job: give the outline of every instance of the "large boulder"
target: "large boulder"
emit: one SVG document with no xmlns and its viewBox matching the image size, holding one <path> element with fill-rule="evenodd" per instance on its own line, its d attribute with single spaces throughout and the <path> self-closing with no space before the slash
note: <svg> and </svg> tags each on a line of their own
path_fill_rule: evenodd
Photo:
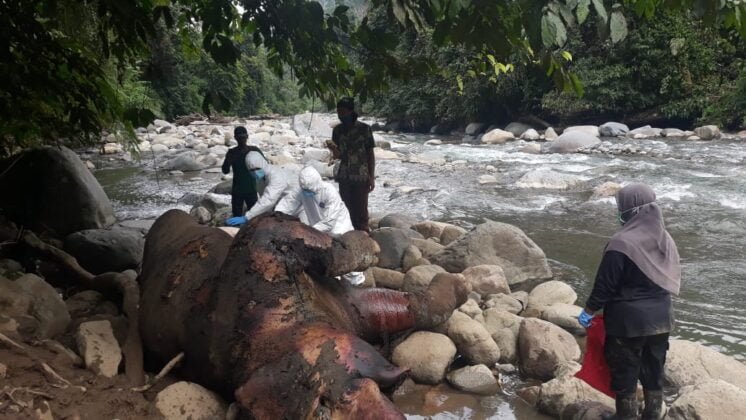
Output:
<svg viewBox="0 0 746 420">
<path fill-rule="evenodd" d="M 743 418 L 746 413 L 746 390 L 742 389 L 722 380 L 712 380 L 685 387 L 679 391 L 679 396 L 670 407 L 666 418 L 674 420 L 703 419 L 736 419 Z"/>
<path fill-rule="evenodd" d="M 471 285 L 473 291 L 483 296 L 493 294 L 502 293 L 509 294 L 510 290 L 504 273 L 501 267 L 496 265 L 478 265 L 480 266 L 469 267 L 462 273 L 466 279 Z"/>
<path fill-rule="evenodd" d="M 118 272 L 139 267 L 143 257 L 144 239 L 141 234 L 131 230 L 123 229 L 113 229 L 109 230 L 99 229 L 92 229 L 73 233 L 65 238 L 65 250 L 77 259 L 80 264 L 89 271 L 95 274 L 100 274 L 106 272 Z"/>
<path fill-rule="evenodd" d="M 398 228 L 381 228 L 371 232 L 370 236 L 379 244 L 381 251 L 378 255 L 379 262 L 378 266 L 384 268 L 393 269 L 400 268 L 405 250 L 412 244 L 412 236 L 407 230 Z M 413 230 L 409 232 L 415 233 Z"/>
<path fill-rule="evenodd" d="M 294 115 L 292 123 L 292 127 L 298 136 L 312 136 L 327 139 L 331 138 L 333 127 L 339 123 L 338 119 L 334 114 L 304 113 L 305 114 Z"/>
<path fill-rule="evenodd" d="M 55 289 L 41 278 L 33 274 L 25 274 L 14 282 L 31 300 L 31 306 L 29 314 L 39 322 L 35 332 L 36 338 L 41 339 L 52 338 L 65 332 L 71 320 L 69 313 L 65 304 Z"/>
<path fill-rule="evenodd" d="M 303 162 L 315 161 L 324 162 L 328 162 L 331 157 L 331 153 L 329 149 L 323 148 L 305 148 L 303 156 Z"/>
<path fill-rule="evenodd" d="M 610 397 L 595 389 L 580 379 L 571 376 L 554 379 L 541 385 L 537 405 L 540 411 L 558 418 L 570 418 L 563 416 L 565 409 L 578 402 L 589 402 L 598 403 L 613 413 L 614 411 L 614 400 Z"/>
<path fill-rule="evenodd" d="M 385 216 L 379 221 L 379 228 L 383 228 L 387 227 L 403 229 L 409 229 L 419 221 L 417 219 L 409 215 L 396 213 L 392 213 Z"/>
<path fill-rule="evenodd" d="M 82 357 L 88 369 L 99 375 L 110 378 L 118 375 L 118 369 L 122 359 L 121 349 L 117 340 L 114 335 L 110 321 L 106 320 L 84 322 L 80 324 L 76 337 L 79 353 Z"/>
<path fill-rule="evenodd" d="M 703 381 L 719 379 L 730 383 L 746 391 L 746 365 L 739 361 L 700 344 L 683 340 L 671 340 L 665 367 L 665 378 L 668 383 L 677 388 L 695 384 Z"/>
<path fill-rule="evenodd" d="M 629 131 L 629 127 L 624 124 L 616 122 L 607 122 L 599 127 L 598 130 L 599 135 L 605 137 L 611 137 L 622 136 L 626 135 Z"/>
<path fill-rule="evenodd" d="M 225 402 L 216 394 L 197 384 L 183 381 L 168 386 L 158 393 L 155 399 L 155 406 L 165 420 L 180 420 L 184 419 L 195 420 L 203 420 L 222 419 L 226 418 L 226 414 L 227 408 Z"/>
<path fill-rule="evenodd" d="M 438 274 L 447 272 L 442 267 L 435 265 L 420 265 L 414 267 L 407 272 L 403 279 L 402 290 L 411 293 L 422 292 L 429 286 L 435 276 Z"/>
<path fill-rule="evenodd" d="M 410 369 L 412 378 L 419 383 L 437 384 L 443 380 L 447 369 L 455 357 L 457 349 L 453 342 L 446 335 L 424 331 L 419 331 L 412 334 L 393 350 L 392 361 L 400 367 L 406 367 Z"/>
<path fill-rule="evenodd" d="M 546 144 L 542 151 L 546 153 L 574 153 L 581 149 L 601 143 L 598 137 L 583 131 L 566 131 L 553 141 Z"/>
<path fill-rule="evenodd" d="M 518 339 L 522 318 L 511 313 L 495 308 L 485 309 L 483 313 L 485 327 L 500 349 L 501 352 L 500 363 L 513 363 L 517 361 L 518 351 Z"/>
<path fill-rule="evenodd" d="M 64 147 L 57 148 L 45 147 L 24 152 L 0 162 L 0 173 L 4 173 L 0 181 L 0 207 L 8 218 L 38 232 L 51 230 L 61 236 L 80 230 L 106 227 L 112 225 L 115 221 L 112 205 L 100 185 L 91 172 L 75 153 Z"/>
<path fill-rule="evenodd" d="M 502 268 L 509 284 L 513 285 L 527 280 L 551 278 L 552 274 L 544 253 L 523 231 L 516 227 L 508 224 L 497 222 L 488 222 L 477 226 L 471 231 L 465 234 L 438 253 L 428 258 L 433 263 L 439 265 L 450 272 L 458 273 L 463 272 L 466 268 L 481 265 L 497 265 Z"/>
<path fill-rule="evenodd" d="M 423 239 L 413 238 L 412 243 L 419 248 L 424 258 L 429 259 L 433 256 L 444 250 L 445 246 L 432 240 L 427 240 Z"/>
<path fill-rule="evenodd" d="M 511 122 L 506 126 L 504 130 L 511 133 L 516 137 L 520 137 L 527 131 L 534 128 L 529 125 L 523 123 L 517 122 Z"/>
<path fill-rule="evenodd" d="M 594 125 L 582 125 L 578 126 L 571 126 L 564 129 L 562 133 L 581 132 L 586 133 L 596 137 L 600 135 L 599 127 Z"/>
<path fill-rule="evenodd" d="M 371 267 L 371 271 L 377 287 L 383 287 L 398 290 L 402 288 L 404 282 L 405 274 L 397 271 L 382 268 L 378 267 Z"/>
<path fill-rule="evenodd" d="M 494 308 L 501 311 L 505 311 L 514 314 L 518 314 L 522 312 L 524 308 L 522 302 L 516 299 L 515 297 L 501 293 L 490 295 L 484 298 L 484 305 L 486 309 Z"/>
<path fill-rule="evenodd" d="M 314 160 L 306 160 L 306 165 L 314 168 L 320 174 L 322 178 L 330 179 L 334 178 L 335 165 L 330 165 L 325 162 Z"/>
<path fill-rule="evenodd" d="M 581 355 L 580 348 L 572 335 L 566 331 L 546 321 L 534 318 L 524 318 L 521 323 L 518 340 L 519 356 L 522 370 L 526 375 L 544 380 L 551 379 L 557 366 L 567 361 L 577 361 Z"/>
<path fill-rule="evenodd" d="M 553 280 L 537 285 L 530 293 L 528 299 L 528 310 L 535 310 L 539 312 L 543 311 L 545 307 L 559 303 L 573 305 L 577 299 L 577 293 L 568 285 L 560 281 Z"/>
<path fill-rule="evenodd" d="M 662 132 L 662 130 L 658 128 L 654 128 L 649 125 L 641 127 L 631 130 L 627 133 L 627 137 L 632 138 L 640 139 L 647 138 L 652 138 L 660 136 Z"/>
<path fill-rule="evenodd" d="M 473 366 L 469 366 L 450 372 L 447 376 L 449 383 L 459 390 L 472 393 L 487 395 L 492 395 L 497 393 L 499 389 L 497 380 L 489 368 L 483 364 Z"/>
<path fill-rule="evenodd" d="M 205 168 L 205 165 L 197 161 L 197 155 L 194 153 L 184 153 L 166 162 L 162 167 L 162 169 L 170 171 L 176 171 L 189 172 L 200 171 Z"/>
<path fill-rule="evenodd" d="M 532 128 L 527 130 L 519 137 L 523 140 L 530 141 L 535 141 L 540 140 L 541 136 L 540 135 L 535 129 Z"/>
<path fill-rule="evenodd" d="M 491 366 L 500 360 L 500 349 L 492 338 L 484 325 L 465 314 L 459 311 L 454 311 L 451 317 L 444 326 L 448 336 L 455 344 L 459 352 L 469 363 L 476 364 L 484 364 Z"/>
<path fill-rule="evenodd" d="M 550 189 L 559 189 L 557 190 L 569 189 L 584 183 L 584 179 L 576 175 L 562 173 L 546 169 L 541 169 L 528 172 L 521 177 L 516 183 L 516 187 L 523 188 Z"/>
<path fill-rule="evenodd" d="M 668 138 L 682 138 L 687 137 L 687 133 L 685 131 L 675 128 L 666 128 L 661 131 L 661 135 Z"/>
<path fill-rule="evenodd" d="M 468 135 L 474 136 L 483 133 L 486 129 L 488 127 L 487 124 L 478 122 L 474 122 L 469 124 L 468 124 L 465 130 L 465 134 Z"/>
<path fill-rule="evenodd" d="M 422 221 L 424 222 L 415 223 L 409 226 L 414 230 L 421 234 L 426 239 L 432 238 L 436 238 L 440 239 L 441 235 L 448 224 L 447 223 L 432 221 Z"/>
<path fill-rule="evenodd" d="M 493 129 L 483 135 L 481 139 L 482 143 L 487 144 L 502 144 L 515 139 L 515 137 L 513 133 L 499 129 Z"/>
<path fill-rule="evenodd" d="M 696 136 L 697 136 L 702 140 L 712 140 L 720 137 L 721 135 L 720 129 L 714 125 L 707 125 L 705 126 L 697 127 L 694 131 Z"/>
<path fill-rule="evenodd" d="M 586 330 L 578 322 L 577 318 L 583 309 L 580 307 L 575 305 L 563 303 L 554 303 L 544 308 L 541 313 L 541 319 L 545 320 L 563 328 L 576 335 L 585 335 Z"/>
</svg>

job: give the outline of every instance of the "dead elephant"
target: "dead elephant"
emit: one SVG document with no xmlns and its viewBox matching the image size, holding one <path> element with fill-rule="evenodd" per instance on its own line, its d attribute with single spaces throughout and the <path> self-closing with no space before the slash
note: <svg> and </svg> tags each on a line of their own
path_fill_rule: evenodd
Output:
<svg viewBox="0 0 746 420">
<path fill-rule="evenodd" d="M 295 219 L 277 213 L 252 220 L 233 238 L 219 229 L 201 226 L 184 212 L 173 210 L 161 215 L 148 234 L 142 271 L 141 330 L 145 348 L 165 361 L 182 351 L 186 354 L 183 371 L 187 377 L 236 398 L 246 416 L 259 419 L 302 418 L 404 418 L 399 411 L 378 389 L 399 382 L 407 370 L 392 365 L 367 342 L 386 334 L 411 329 L 427 329 L 447 320 L 454 309 L 465 302 L 469 289 L 461 277 L 449 274 L 438 276 L 424 293 L 413 295 L 385 289 L 355 288 L 333 277 L 352 271 L 361 271 L 374 262 L 378 247 L 365 233 L 351 232 L 338 240 L 304 225 Z"/>
</svg>

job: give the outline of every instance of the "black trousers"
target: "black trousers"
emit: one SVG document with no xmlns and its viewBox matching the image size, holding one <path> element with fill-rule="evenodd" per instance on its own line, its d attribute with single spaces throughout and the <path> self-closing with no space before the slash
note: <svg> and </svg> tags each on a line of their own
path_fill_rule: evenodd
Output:
<svg viewBox="0 0 746 420">
<path fill-rule="evenodd" d="M 659 391 L 663 389 L 664 367 L 667 353 L 669 346 L 669 333 L 655 335 L 630 338 L 623 337 L 607 336 L 605 343 L 605 357 L 611 373 L 612 381 L 611 386 L 613 391 L 618 394 L 631 394 L 636 392 L 638 378 L 644 389 L 650 391 Z"/>
<path fill-rule="evenodd" d="M 366 182 L 361 182 L 339 181 L 339 189 L 340 197 L 348 209 L 354 229 L 367 232 L 369 231 L 368 197 L 369 193 L 369 184 Z"/>
<path fill-rule="evenodd" d="M 243 216 L 248 210 L 252 208 L 257 201 L 257 192 L 245 193 L 241 193 L 233 192 L 231 199 L 232 209 L 232 213 L 234 217 Z M 246 210 L 244 210 L 244 202 L 246 205 Z"/>
</svg>

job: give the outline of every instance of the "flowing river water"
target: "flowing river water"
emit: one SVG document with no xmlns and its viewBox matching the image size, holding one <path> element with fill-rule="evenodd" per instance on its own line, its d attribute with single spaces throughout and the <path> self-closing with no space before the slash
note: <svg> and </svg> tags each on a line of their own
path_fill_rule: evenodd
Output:
<svg viewBox="0 0 746 420">
<path fill-rule="evenodd" d="M 370 199 L 371 214 L 405 213 L 419 218 L 446 221 L 468 228 L 488 219 L 514 224 L 524 230 L 545 252 L 556 272 L 578 292 L 581 307 L 588 295 L 605 243 L 618 227 L 613 198 L 590 201 L 594 187 L 606 181 L 625 183 L 636 181 L 648 183 L 657 193 L 668 228 L 679 247 L 683 269 L 682 292 L 675 300 L 676 329 L 673 335 L 705 344 L 742 361 L 746 360 L 746 259 L 746 143 L 736 141 L 690 142 L 678 140 L 609 140 L 656 151 L 645 155 L 618 156 L 575 154 L 529 154 L 521 152 L 523 141 L 491 146 L 464 145 L 443 137 L 444 144 L 433 146 L 423 144 L 434 136 L 382 135 L 383 139 L 391 141 L 395 151 L 407 156 L 424 156 L 428 159 L 445 160 L 446 164 L 429 165 L 392 160 L 379 160 L 377 167 L 377 187 Z M 152 160 L 146 155 L 141 162 L 129 164 L 98 162 L 101 168 L 95 174 L 112 200 L 119 219 L 153 219 L 167 209 L 176 207 L 188 210 L 190 206 L 177 202 L 185 193 L 204 193 L 220 180 L 220 174 L 213 171 L 181 176 L 154 173 Z M 478 398 L 456 393 L 437 394 L 435 405 L 441 407 L 442 413 L 425 412 L 412 398 L 428 400 L 427 391 L 396 403 L 413 418 L 432 415 L 436 418 L 544 418 L 510 395 L 521 381 L 507 374 L 504 380 L 505 395 Z M 537 169 L 547 169 L 581 178 L 581 184 L 566 190 L 517 187 L 516 182 L 524 173 Z M 493 174 L 498 182 L 481 185 L 476 179 L 485 174 Z"/>
</svg>

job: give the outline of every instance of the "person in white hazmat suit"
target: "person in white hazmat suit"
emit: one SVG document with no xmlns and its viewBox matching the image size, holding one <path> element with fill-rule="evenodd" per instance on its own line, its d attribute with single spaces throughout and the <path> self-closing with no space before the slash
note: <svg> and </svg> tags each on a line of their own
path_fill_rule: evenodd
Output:
<svg viewBox="0 0 746 420">
<path fill-rule="evenodd" d="M 314 168 L 309 166 L 300 171 L 299 179 L 299 188 L 291 194 L 287 194 L 277 206 L 275 210 L 300 218 L 302 222 L 318 230 L 329 234 L 334 237 L 338 237 L 347 232 L 354 230 L 348 210 L 334 185 L 323 181 L 318 171 Z M 342 276 L 353 285 L 363 284 L 365 278 L 362 272 L 352 272 Z"/>
<path fill-rule="evenodd" d="M 278 167 L 269 163 L 260 153 L 251 151 L 246 155 L 246 165 L 252 175 L 258 182 L 262 180 L 265 184 L 265 188 L 258 200 L 244 216 L 233 217 L 226 220 L 227 226 L 238 226 L 257 216 L 274 210 L 286 212 L 281 209 L 276 207 L 284 197 L 299 189 L 297 184 L 298 180 L 297 172 L 290 169 Z M 302 221 L 305 217 L 303 214 Z"/>
</svg>

